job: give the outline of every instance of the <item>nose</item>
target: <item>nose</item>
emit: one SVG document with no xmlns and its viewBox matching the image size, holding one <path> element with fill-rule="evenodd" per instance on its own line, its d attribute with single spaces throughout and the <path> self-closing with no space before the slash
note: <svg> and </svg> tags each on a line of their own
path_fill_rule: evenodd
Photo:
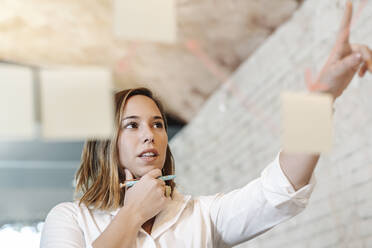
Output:
<svg viewBox="0 0 372 248">
<path fill-rule="evenodd" d="M 144 142 L 144 143 L 148 142 L 149 143 L 154 143 L 154 139 L 152 138 L 146 138 Z"/>
<path fill-rule="evenodd" d="M 147 127 L 143 128 L 143 133 L 142 137 L 143 143 L 154 143 L 154 134 L 152 130 L 150 130 L 152 129 L 146 126 Z"/>
</svg>

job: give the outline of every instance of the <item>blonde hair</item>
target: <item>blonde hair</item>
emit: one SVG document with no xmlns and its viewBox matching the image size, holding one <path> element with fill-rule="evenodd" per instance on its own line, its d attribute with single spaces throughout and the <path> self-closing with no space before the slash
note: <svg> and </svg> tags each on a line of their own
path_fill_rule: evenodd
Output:
<svg viewBox="0 0 372 248">
<path fill-rule="evenodd" d="M 107 210 L 114 210 L 124 205 L 125 189 L 120 187 L 120 183 L 125 181 L 124 167 L 119 163 L 119 153 L 117 145 L 120 129 L 120 125 L 124 108 L 127 101 L 131 96 L 138 95 L 143 95 L 152 99 L 160 110 L 165 126 L 166 132 L 168 128 L 164 110 L 159 100 L 153 96 L 153 93 L 148 88 L 135 88 L 121 91 L 115 94 L 115 131 L 113 137 L 107 140 L 89 140 L 85 142 L 82 153 L 81 160 L 81 164 L 75 176 L 76 184 L 75 196 L 79 201 L 79 205 L 82 204 L 94 209 Z M 174 159 L 168 144 L 164 166 L 162 170 L 163 175 L 171 175 L 175 173 Z M 175 185 L 174 180 L 166 181 L 166 185 L 170 186 L 173 192 Z"/>
</svg>

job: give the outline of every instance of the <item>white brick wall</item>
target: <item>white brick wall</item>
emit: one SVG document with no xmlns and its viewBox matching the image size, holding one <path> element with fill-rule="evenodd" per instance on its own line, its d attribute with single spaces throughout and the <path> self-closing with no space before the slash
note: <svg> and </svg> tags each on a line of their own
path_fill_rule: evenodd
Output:
<svg viewBox="0 0 372 248">
<path fill-rule="evenodd" d="M 176 160 L 177 181 L 182 191 L 196 195 L 210 194 L 240 187 L 259 175 L 260 171 L 274 158 L 280 147 L 279 93 L 283 90 L 305 90 L 304 69 L 309 66 L 319 70 L 330 51 L 343 13 L 344 0 L 325 1 L 321 0 L 308 0 L 296 13 L 293 18 L 272 35 L 236 72 L 231 79 L 233 87 L 238 93 L 231 94 L 224 86 L 216 92 L 203 107 L 193 121 L 178 135 L 174 138 L 171 144 Z M 372 76 L 360 80 L 356 78 L 342 97 L 336 102 L 334 147 L 332 153 L 327 156 L 322 156 L 316 171 L 318 183 L 307 209 L 296 217 L 261 236 L 238 247 L 317 247 L 372 247 L 372 128 Z M 352 29 L 351 42 L 372 45 L 372 3 L 370 0 Z M 218 110 L 222 102 L 226 107 L 225 113 Z M 354 1 L 354 14 L 360 1 Z M 245 98 L 243 105 L 241 98 Z"/>
</svg>

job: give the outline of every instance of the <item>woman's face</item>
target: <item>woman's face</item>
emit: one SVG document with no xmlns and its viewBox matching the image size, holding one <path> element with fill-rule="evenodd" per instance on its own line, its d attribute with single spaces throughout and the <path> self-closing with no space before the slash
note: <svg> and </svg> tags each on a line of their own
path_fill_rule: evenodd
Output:
<svg viewBox="0 0 372 248">
<path fill-rule="evenodd" d="M 136 95 L 129 98 L 126 103 L 124 110 L 118 141 L 119 158 L 121 165 L 128 169 L 132 173 L 135 178 L 139 178 L 155 168 L 162 169 L 165 161 L 166 151 L 168 142 L 168 138 L 160 111 L 154 101 L 149 97 L 142 95 Z"/>
</svg>

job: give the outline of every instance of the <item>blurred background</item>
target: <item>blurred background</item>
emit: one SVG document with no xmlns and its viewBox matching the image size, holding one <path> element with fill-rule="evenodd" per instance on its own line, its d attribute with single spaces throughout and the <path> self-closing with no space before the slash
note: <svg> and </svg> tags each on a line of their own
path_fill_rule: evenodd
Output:
<svg viewBox="0 0 372 248">
<path fill-rule="evenodd" d="M 144 40 L 130 40 L 117 36 L 113 31 L 115 16 L 120 14 L 115 0 L 64 0 L 0 0 L 0 68 L 16 67 L 30 71 L 34 99 L 33 136 L 27 139 L 0 138 L 0 247 L 38 247 L 43 221 L 52 207 L 61 202 L 72 201 L 74 174 L 79 165 L 84 138 L 45 140 L 42 134 L 43 125 L 40 109 L 40 71 L 52 68 L 104 68 L 111 73 L 112 91 L 133 87 L 142 86 L 150 87 L 164 103 L 170 127 L 169 138 L 176 162 L 177 185 L 182 192 L 197 195 L 225 192 L 244 185 L 258 176 L 264 167 L 273 160 L 280 149 L 280 108 L 279 95 L 284 90 L 305 91 L 304 72 L 309 68 L 318 72 L 328 55 L 335 39 L 345 4 L 344 0 L 327 1 L 315 0 L 235 0 L 231 1 L 211 0 L 178 0 L 174 2 L 176 17 L 177 39 L 174 43 Z M 372 247 L 372 131 L 370 127 L 372 123 L 372 83 L 369 75 L 362 79 L 356 78 L 343 97 L 335 105 L 333 149 L 331 153 L 322 157 L 316 172 L 318 184 L 310 203 L 305 212 L 265 234 L 239 247 Z M 371 1 L 354 1 L 354 19 L 351 35 L 351 41 L 372 46 Z M 0 88 L 8 78 L 0 71 Z M 5 108 L 13 109 L 12 101 Z M 61 81 L 65 77 L 60 73 Z"/>
</svg>

